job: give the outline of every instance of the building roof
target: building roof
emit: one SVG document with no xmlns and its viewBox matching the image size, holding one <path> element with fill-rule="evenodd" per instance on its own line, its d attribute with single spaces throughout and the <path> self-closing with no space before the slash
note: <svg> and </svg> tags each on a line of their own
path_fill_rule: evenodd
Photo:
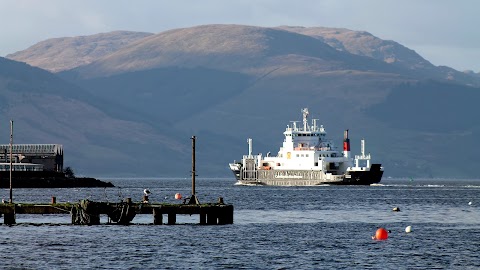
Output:
<svg viewBox="0 0 480 270">
<path fill-rule="evenodd" d="M 12 147 L 12 153 L 33 154 L 63 154 L 63 145 L 59 144 L 13 144 Z M 8 144 L 3 144 L 1 145 L 0 146 L 0 152 L 9 152 L 10 150 L 10 145 Z"/>
</svg>

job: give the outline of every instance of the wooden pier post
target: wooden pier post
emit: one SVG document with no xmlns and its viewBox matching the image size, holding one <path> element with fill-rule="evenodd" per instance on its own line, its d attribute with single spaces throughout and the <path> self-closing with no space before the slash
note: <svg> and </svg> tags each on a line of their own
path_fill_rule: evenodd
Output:
<svg viewBox="0 0 480 270">
<path fill-rule="evenodd" d="M 221 211 L 218 216 L 218 225 L 223 225 L 227 224 L 227 218 L 224 212 L 222 211 Z"/>
<path fill-rule="evenodd" d="M 100 212 L 98 211 L 93 211 L 92 212 L 91 207 L 93 207 L 88 204 L 95 203 L 87 200 L 83 200 L 76 206 L 72 206 L 72 207 L 70 211 L 72 224 L 79 225 L 100 225 Z"/>
<path fill-rule="evenodd" d="M 200 213 L 200 225 L 205 225 L 207 224 L 206 220 L 207 218 L 207 214 L 205 213 Z"/>
<path fill-rule="evenodd" d="M 15 213 L 7 213 L 9 214 L 4 214 L 4 224 L 9 225 L 11 225 L 16 224 L 15 215 Z"/>
<path fill-rule="evenodd" d="M 218 224 L 217 220 L 217 216 L 215 212 L 214 211 L 210 211 L 207 215 L 207 224 L 210 225 L 216 225 Z"/>
<path fill-rule="evenodd" d="M 168 225 L 175 225 L 176 223 L 176 214 L 174 213 L 168 213 Z"/>
<path fill-rule="evenodd" d="M 156 225 L 162 225 L 163 223 L 163 216 L 161 212 L 158 208 L 153 208 L 153 221 L 154 219 L 153 224 Z"/>
<path fill-rule="evenodd" d="M 6 213 L 4 213 L 4 224 L 7 225 L 11 225 L 16 224 L 15 213 L 15 205 L 12 205 L 11 211 L 9 211 Z"/>
<path fill-rule="evenodd" d="M 231 207 L 226 206 L 221 208 L 218 211 L 218 225 L 233 224 L 233 209 L 231 209 Z"/>
<path fill-rule="evenodd" d="M 100 215 L 98 214 L 92 214 L 88 215 L 90 216 L 90 222 L 87 223 L 87 225 L 100 225 Z"/>
<path fill-rule="evenodd" d="M 233 224 L 234 220 L 234 214 L 233 205 L 230 205 L 229 208 L 231 210 L 226 211 L 226 219 L 227 217 L 226 221 L 227 223 L 225 224 Z"/>
<path fill-rule="evenodd" d="M 71 224 L 77 224 L 77 211 L 76 207 L 72 207 L 70 211 L 71 217 Z"/>
</svg>

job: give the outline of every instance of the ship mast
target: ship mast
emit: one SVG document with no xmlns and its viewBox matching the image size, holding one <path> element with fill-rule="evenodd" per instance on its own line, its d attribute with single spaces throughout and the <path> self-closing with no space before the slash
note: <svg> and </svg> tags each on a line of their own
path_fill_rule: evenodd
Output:
<svg viewBox="0 0 480 270">
<path fill-rule="evenodd" d="M 361 155 L 356 155 L 355 158 L 355 166 L 358 167 L 359 167 L 359 160 L 366 160 L 366 167 L 370 167 L 371 154 L 365 154 L 365 139 L 362 139 L 361 142 Z"/>
<path fill-rule="evenodd" d="M 312 126 L 313 131 L 317 131 L 317 121 L 320 119 L 312 119 L 313 128 Z"/>
<path fill-rule="evenodd" d="M 302 108 L 303 120 L 303 131 L 307 131 L 308 123 L 308 119 L 307 119 L 309 114 L 308 109 L 309 108 L 304 108 L 303 110 Z"/>
</svg>

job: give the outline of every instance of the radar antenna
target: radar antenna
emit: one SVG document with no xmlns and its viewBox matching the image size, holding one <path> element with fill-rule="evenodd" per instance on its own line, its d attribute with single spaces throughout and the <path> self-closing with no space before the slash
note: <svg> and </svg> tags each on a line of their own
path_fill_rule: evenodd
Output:
<svg viewBox="0 0 480 270">
<path fill-rule="evenodd" d="M 304 108 L 303 110 L 302 108 L 303 120 L 303 125 L 304 131 L 307 131 L 308 124 L 308 120 L 307 119 L 309 114 L 308 109 L 309 108 Z"/>
</svg>

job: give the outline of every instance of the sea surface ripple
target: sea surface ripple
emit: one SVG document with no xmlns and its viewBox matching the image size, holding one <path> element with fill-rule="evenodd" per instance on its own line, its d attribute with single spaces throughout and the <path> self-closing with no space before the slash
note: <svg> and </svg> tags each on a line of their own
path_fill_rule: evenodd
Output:
<svg viewBox="0 0 480 270">
<path fill-rule="evenodd" d="M 70 215 L 16 215 L 17 224 L 12 226 L 0 225 L 0 245 L 3 249 L 1 260 L 2 269 L 480 269 L 480 180 L 416 180 L 386 179 L 378 186 L 338 186 L 292 187 L 236 186 L 233 179 L 200 179 L 196 183 L 197 196 L 201 202 L 216 202 L 219 196 L 235 207 L 234 224 L 219 226 L 198 226 L 198 216 L 181 216 L 177 218 L 178 226 L 154 225 L 152 215 L 138 215 L 130 226 L 108 225 L 105 217 L 101 217 L 102 225 L 92 226 L 69 225 Z M 54 195 L 58 202 L 76 202 L 83 199 L 118 202 L 127 197 L 140 202 L 145 187 L 151 190 L 150 200 L 156 202 L 183 203 L 174 199 L 175 192 L 187 196 L 191 191 L 191 180 L 186 178 L 146 179 L 107 179 L 115 184 L 117 188 L 63 189 L 13 189 L 15 203 L 25 202 L 48 203 Z M 371 238 L 379 226 L 390 231 L 387 241 L 376 241 Z M 1 196 L 6 199 L 10 191 L 3 189 Z M 406 226 L 412 226 L 412 233 L 405 233 Z M 399 212 L 391 211 L 395 207 L 401 208 Z"/>
</svg>

